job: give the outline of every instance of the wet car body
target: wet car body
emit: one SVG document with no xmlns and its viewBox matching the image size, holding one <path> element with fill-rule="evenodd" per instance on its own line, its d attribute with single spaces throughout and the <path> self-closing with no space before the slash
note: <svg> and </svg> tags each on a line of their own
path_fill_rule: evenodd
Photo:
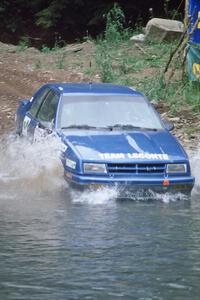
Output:
<svg viewBox="0 0 200 300">
<path fill-rule="evenodd" d="M 107 84 L 81 83 L 46 84 L 36 92 L 30 100 L 21 100 L 16 115 L 16 126 L 18 134 L 34 138 L 40 132 L 47 134 L 53 132 L 62 143 L 63 147 L 61 158 L 64 170 L 64 176 L 68 183 L 77 188 L 98 188 L 104 186 L 116 186 L 120 189 L 128 189 L 132 191 L 140 189 L 153 190 L 159 192 L 181 192 L 190 194 L 194 184 L 194 178 L 191 174 L 190 166 L 187 154 L 175 137 L 169 132 L 170 126 L 162 120 L 151 104 L 144 95 L 130 88 L 123 86 Z"/>
</svg>

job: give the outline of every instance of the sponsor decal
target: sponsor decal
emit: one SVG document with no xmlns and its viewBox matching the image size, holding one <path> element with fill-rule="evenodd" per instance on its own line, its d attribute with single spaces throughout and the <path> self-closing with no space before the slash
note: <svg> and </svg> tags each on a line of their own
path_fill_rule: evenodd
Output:
<svg viewBox="0 0 200 300">
<path fill-rule="evenodd" d="M 196 63 L 193 63 L 192 68 L 193 73 L 197 79 L 200 79 L 200 64 Z"/>
<path fill-rule="evenodd" d="M 27 136 L 27 132 L 29 125 L 31 121 L 31 118 L 27 116 L 25 116 L 23 123 L 22 134 L 25 136 Z"/>
<path fill-rule="evenodd" d="M 150 153 L 99 153 L 100 158 L 105 160 L 116 159 L 140 159 L 157 160 L 169 160 L 169 158 L 168 154 Z"/>
<path fill-rule="evenodd" d="M 68 149 L 68 146 L 61 142 L 60 149 L 63 153 L 64 152 Z"/>
<path fill-rule="evenodd" d="M 200 29 L 200 10 L 198 13 L 198 20 L 197 29 Z"/>
</svg>

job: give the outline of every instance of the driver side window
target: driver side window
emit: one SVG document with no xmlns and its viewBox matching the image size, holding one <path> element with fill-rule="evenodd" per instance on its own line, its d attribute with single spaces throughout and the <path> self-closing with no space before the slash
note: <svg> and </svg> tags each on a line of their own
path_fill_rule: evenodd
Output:
<svg viewBox="0 0 200 300">
<path fill-rule="evenodd" d="M 52 91 L 50 91 L 43 103 L 38 113 L 37 118 L 40 120 L 38 121 L 47 122 L 51 122 L 54 120 L 56 113 L 57 107 L 59 100 L 59 95 Z"/>
<path fill-rule="evenodd" d="M 49 92 L 50 90 L 49 88 L 45 88 L 41 93 L 38 93 L 40 94 L 36 96 L 35 100 L 34 100 L 30 109 L 29 112 L 32 116 L 32 117 L 36 117 L 38 111 L 43 101 Z"/>
</svg>

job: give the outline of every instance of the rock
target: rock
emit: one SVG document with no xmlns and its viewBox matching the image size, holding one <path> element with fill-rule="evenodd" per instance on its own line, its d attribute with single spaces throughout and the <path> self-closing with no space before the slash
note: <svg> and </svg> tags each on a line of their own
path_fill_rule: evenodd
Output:
<svg viewBox="0 0 200 300">
<path fill-rule="evenodd" d="M 190 144 L 191 141 L 189 139 L 183 138 L 183 142 L 186 144 Z"/>
<path fill-rule="evenodd" d="M 145 35 L 143 34 L 137 34 L 139 35 L 135 35 L 130 38 L 131 41 L 136 42 L 143 43 L 145 40 Z"/>
<path fill-rule="evenodd" d="M 161 117 L 164 118 L 168 117 L 167 116 L 167 112 L 163 112 L 165 113 L 161 113 Z"/>
<path fill-rule="evenodd" d="M 179 129 L 183 128 L 182 127 L 182 125 L 180 124 L 176 124 L 176 128 Z"/>
<path fill-rule="evenodd" d="M 177 123 L 180 122 L 180 118 L 178 117 L 170 117 L 169 120 L 171 122 Z"/>
<path fill-rule="evenodd" d="M 184 30 L 184 25 L 182 22 L 173 20 L 157 18 L 153 18 L 147 23 L 146 28 L 145 40 L 153 41 L 155 42 L 172 41 L 175 39 L 179 38 L 182 34 Z"/>
</svg>

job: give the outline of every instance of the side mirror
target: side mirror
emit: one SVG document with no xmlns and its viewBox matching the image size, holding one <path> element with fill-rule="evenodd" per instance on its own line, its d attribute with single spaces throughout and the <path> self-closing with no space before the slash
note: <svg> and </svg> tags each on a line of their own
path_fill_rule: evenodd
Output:
<svg viewBox="0 0 200 300">
<path fill-rule="evenodd" d="M 30 103 L 30 100 L 28 99 L 21 99 L 23 100 L 19 100 L 19 104 L 23 106 L 25 106 Z"/>
<path fill-rule="evenodd" d="M 165 120 L 163 120 L 164 127 L 169 131 L 172 131 L 174 128 L 174 124 L 169 122 Z"/>
</svg>

